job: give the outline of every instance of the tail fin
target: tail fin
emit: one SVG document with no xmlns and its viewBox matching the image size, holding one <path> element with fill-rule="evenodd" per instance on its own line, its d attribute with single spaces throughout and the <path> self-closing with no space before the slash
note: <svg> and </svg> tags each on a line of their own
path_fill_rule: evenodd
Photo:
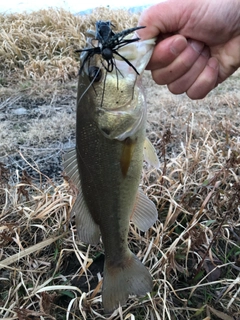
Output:
<svg viewBox="0 0 240 320">
<path fill-rule="evenodd" d="M 104 270 L 103 286 L 102 297 L 104 309 L 105 313 L 110 313 L 120 305 L 125 304 L 130 294 L 131 295 L 144 295 L 152 290 L 153 285 L 151 275 L 147 269 L 129 249 L 126 259 L 122 261 L 121 265 L 117 264 L 113 265 L 109 264 L 106 260 Z"/>
</svg>

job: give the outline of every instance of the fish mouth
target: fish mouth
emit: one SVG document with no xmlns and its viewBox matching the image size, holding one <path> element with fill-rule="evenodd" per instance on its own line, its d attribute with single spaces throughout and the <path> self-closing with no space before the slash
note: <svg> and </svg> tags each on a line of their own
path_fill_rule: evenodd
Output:
<svg viewBox="0 0 240 320">
<path fill-rule="evenodd" d="M 88 77 L 89 83 L 86 89 L 82 94 L 79 100 L 87 93 L 91 102 L 93 120 L 97 125 L 104 137 L 121 141 L 136 134 L 146 118 L 146 107 L 144 97 L 139 85 L 140 79 L 138 78 L 143 72 L 151 56 L 153 48 L 155 43 L 155 39 L 140 41 L 134 29 L 129 29 L 122 32 L 119 39 L 114 36 L 120 34 L 115 34 L 108 23 L 100 23 L 102 35 L 106 36 L 104 29 L 109 31 L 110 42 L 108 44 L 108 48 L 104 47 L 106 39 L 102 39 L 97 32 L 94 40 L 92 33 L 87 39 L 88 47 L 82 51 L 80 58 L 82 62 L 80 77 L 85 77 L 86 84 Z M 112 45 L 116 42 L 116 46 Z M 126 37 L 124 32 L 127 32 Z"/>
</svg>

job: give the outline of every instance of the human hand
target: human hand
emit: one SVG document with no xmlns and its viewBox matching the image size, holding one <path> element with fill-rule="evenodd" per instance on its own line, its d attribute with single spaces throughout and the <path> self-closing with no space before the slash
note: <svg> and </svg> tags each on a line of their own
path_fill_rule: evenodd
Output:
<svg viewBox="0 0 240 320">
<path fill-rule="evenodd" d="M 143 39 L 149 39 L 157 36 L 158 40 L 151 59 L 147 67 L 152 72 L 152 76 L 156 83 L 161 84 L 167 84 L 169 89 L 172 93 L 179 94 L 185 92 L 192 99 L 200 99 L 205 97 L 211 90 L 230 76 L 240 65 L 240 4 L 239 0 L 169 0 L 153 6 L 144 11 L 139 20 L 139 24 L 148 27 L 138 31 L 138 35 Z"/>
</svg>

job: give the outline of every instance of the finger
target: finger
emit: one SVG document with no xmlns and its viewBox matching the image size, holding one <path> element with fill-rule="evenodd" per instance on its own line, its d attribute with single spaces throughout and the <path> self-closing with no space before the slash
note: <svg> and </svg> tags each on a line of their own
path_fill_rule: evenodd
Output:
<svg viewBox="0 0 240 320">
<path fill-rule="evenodd" d="M 144 29 L 138 30 L 138 34 L 143 40 L 152 38 L 160 34 L 172 32 L 171 33 L 177 32 L 181 27 L 189 18 L 181 8 L 181 3 L 175 1 L 174 5 L 169 1 L 164 1 L 150 7 L 143 11 L 139 19 L 138 25 L 147 27 Z"/>
<path fill-rule="evenodd" d="M 190 70 L 192 66 L 196 61 L 201 53 L 204 47 L 204 43 L 198 41 L 192 40 L 188 40 L 188 45 L 184 51 L 168 66 L 164 68 L 158 69 L 152 71 L 152 76 L 155 82 L 159 84 L 169 84 L 171 83 L 182 76 L 189 70 Z"/>
<path fill-rule="evenodd" d="M 205 47 L 201 54 L 188 72 L 187 72 L 181 77 L 169 84 L 168 87 L 171 92 L 175 94 L 180 94 L 186 92 L 193 84 L 202 72 L 207 64 L 210 56 L 210 52 L 208 47 Z"/>
<path fill-rule="evenodd" d="M 175 35 L 170 37 L 163 40 L 156 45 L 154 50 L 150 61 L 146 69 L 151 70 L 152 70 L 165 67 L 172 63 L 180 53 L 182 53 L 185 48 L 186 50 L 186 48 L 188 44 L 186 38 L 180 35 Z"/>
<path fill-rule="evenodd" d="M 218 77 L 219 65 L 218 60 L 214 58 L 210 58 L 207 64 L 202 72 L 190 88 L 186 92 L 190 99 L 201 99 L 205 97 L 217 84 Z"/>
<path fill-rule="evenodd" d="M 219 77 L 218 82 L 221 83 L 237 70 L 240 66 L 240 35 L 237 37 L 233 38 L 226 43 L 221 45 L 216 46 L 211 49 L 212 55 L 212 56 L 216 57 L 219 62 Z"/>
</svg>

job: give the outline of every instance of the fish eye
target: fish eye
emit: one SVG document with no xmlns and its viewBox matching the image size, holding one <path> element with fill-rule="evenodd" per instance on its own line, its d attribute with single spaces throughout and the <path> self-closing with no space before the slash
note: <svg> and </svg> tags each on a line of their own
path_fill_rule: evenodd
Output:
<svg viewBox="0 0 240 320">
<path fill-rule="evenodd" d="M 102 72 L 100 68 L 95 66 L 90 66 L 88 70 L 88 73 L 90 81 L 97 82 L 99 82 L 101 80 L 102 76 Z"/>
</svg>

